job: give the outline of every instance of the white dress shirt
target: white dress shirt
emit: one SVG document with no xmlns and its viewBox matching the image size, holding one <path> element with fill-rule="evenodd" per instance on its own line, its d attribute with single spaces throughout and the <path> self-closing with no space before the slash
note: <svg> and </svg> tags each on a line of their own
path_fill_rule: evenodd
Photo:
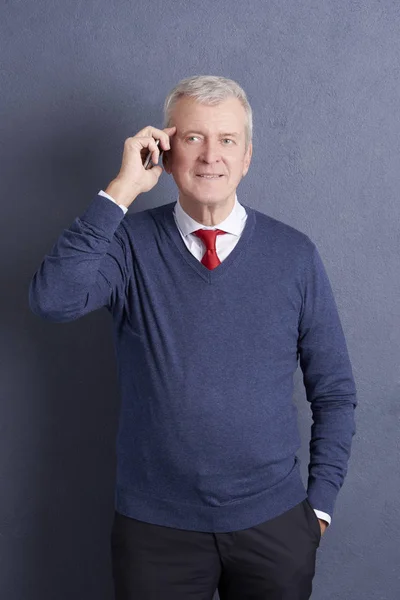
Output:
<svg viewBox="0 0 400 600">
<path fill-rule="evenodd" d="M 244 228 L 247 218 L 247 214 L 243 206 L 238 202 L 237 195 L 235 195 L 235 203 L 233 209 L 226 219 L 217 225 L 207 226 L 197 222 L 184 211 L 179 201 L 179 196 L 174 209 L 174 216 L 177 227 L 188 249 L 200 262 L 204 254 L 205 248 L 204 244 L 197 236 L 193 235 L 193 231 L 200 229 L 221 229 L 227 233 L 216 237 L 216 248 L 217 254 L 221 262 L 226 258 L 236 245 Z M 330 525 L 331 521 L 331 516 L 322 511 L 314 509 L 317 517 L 325 521 Z M 124 206 L 120 205 L 107 193 L 102 190 L 98 193 L 119 205 L 125 215 L 128 209 Z"/>
</svg>

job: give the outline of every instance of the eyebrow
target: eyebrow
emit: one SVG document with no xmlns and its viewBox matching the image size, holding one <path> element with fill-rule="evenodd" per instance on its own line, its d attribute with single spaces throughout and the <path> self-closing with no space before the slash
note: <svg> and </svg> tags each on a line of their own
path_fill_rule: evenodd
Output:
<svg viewBox="0 0 400 600">
<path fill-rule="evenodd" d="M 229 133 L 222 133 L 218 134 L 221 136 L 234 137 L 240 137 L 240 134 L 236 132 L 233 132 Z M 198 132 L 194 130 L 188 130 L 184 132 L 183 131 L 182 135 L 185 136 L 190 133 L 194 134 L 192 133 L 203 135 L 201 132 Z"/>
</svg>

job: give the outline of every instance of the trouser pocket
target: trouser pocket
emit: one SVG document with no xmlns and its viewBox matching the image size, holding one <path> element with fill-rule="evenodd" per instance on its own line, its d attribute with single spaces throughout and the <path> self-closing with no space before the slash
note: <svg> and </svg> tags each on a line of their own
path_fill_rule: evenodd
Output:
<svg viewBox="0 0 400 600">
<path fill-rule="evenodd" d="M 309 516 L 310 527 L 312 528 L 316 536 L 319 545 L 322 536 L 320 523 L 318 518 L 313 508 L 308 499 L 309 498 L 306 498 L 303 503 Z"/>
</svg>

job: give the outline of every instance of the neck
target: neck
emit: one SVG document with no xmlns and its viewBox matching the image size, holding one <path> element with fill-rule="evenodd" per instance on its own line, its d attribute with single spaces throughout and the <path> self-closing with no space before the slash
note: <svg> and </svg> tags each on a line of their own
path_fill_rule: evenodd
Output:
<svg viewBox="0 0 400 600">
<path fill-rule="evenodd" d="M 224 221 L 229 216 L 233 209 L 236 200 L 236 196 L 235 192 L 232 196 L 219 202 L 217 201 L 201 201 L 189 199 L 180 195 L 179 198 L 179 202 L 182 208 L 191 218 L 205 226 L 216 226 Z"/>
</svg>

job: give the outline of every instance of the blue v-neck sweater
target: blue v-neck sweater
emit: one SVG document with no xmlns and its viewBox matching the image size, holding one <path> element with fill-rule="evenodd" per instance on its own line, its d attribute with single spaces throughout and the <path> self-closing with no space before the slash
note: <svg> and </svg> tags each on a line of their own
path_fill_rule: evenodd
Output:
<svg viewBox="0 0 400 600">
<path fill-rule="evenodd" d="M 173 217 L 174 203 L 124 216 L 120 207 L 100 195 L 95 197 L 80 218 L 65 229 L 32 278 L 29 290 L 30 308 L 35 314 L 55 322 L 73 321 L 104 305 L 112 316 L 121 398 L 121 409 L 117 439 L 116 510 L 135 519 L 170 527 L 208 532 L 225 532 L 251 527 L 286 512 L 307 497 L 312 507 L 332 515 L 335 501 L 345 478 L 355 424 L 356 391 L 347 348 L 331 287 L 316 246 L 305 234 L 244 204 L 248 215 L 242 235 L 233 250 L 218 267 L 210 271 L 191 254 L 180 235 Z M 296 454 L 301 444 L 293 398 L 293 376 L 299 363 L 302 370 L 307 399 L 313 412 L 307 492 L 303 484 Z"/>
</svg>

